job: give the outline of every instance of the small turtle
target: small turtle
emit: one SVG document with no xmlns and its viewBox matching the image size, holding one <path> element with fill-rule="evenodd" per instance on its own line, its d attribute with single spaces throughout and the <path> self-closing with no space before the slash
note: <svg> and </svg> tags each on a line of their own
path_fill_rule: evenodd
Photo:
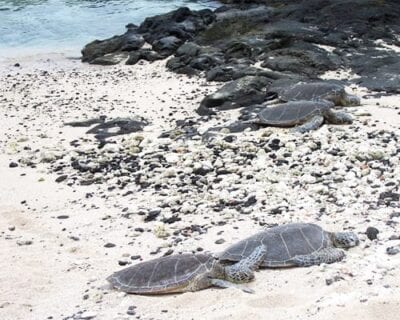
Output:
<svg viewBox="0 0 400 320">
<path fill-rule="evenodd" d="M 210 254 L 205 253 L 199 254 L 187 254 L 167 256 L 144 262 L 138 264 L 121 270 L 111 275 L 107 279 L 113 287 L 125 292 L 140 294 L 157 294 L 172 293 L 201 290 L 212 286 L 216 286 L 224 288 L 231 287 L 236 287 L 235 283 L 243 283 L 251 281 L 254 277 L 254 271 L 264 259 L 267 250 L 262 246 L 257 246 L 246 257 L 235 264 L 231 265 L 224 265 L 217 258 Z M 252 292 L 249 288 L 240 288 L 246 292 Z"/>
<path fill-rule="evenodd" d="M 218 256 L 221 261 L 229 261 L 233 262 L 245 259 L 257 246 L 264 245 L 266 249 L 266 255 L 260 267 L 268 267 L 272 268 L 281 267 L 291 267 L 293 266 L 304 267 L 326 263 L 331 263 L 339 261 L 343 259 L 345 255 L 343 251 L 337 248 L 349 248 L 358 245 L 359 241 L 357 235 L 352 232 L 327 232 L 317 225 L 308 223 L 295 223 L 270 228 L 258 233 L 231 246 Z"/>
<path fill-rule="evenodd" d="M 319 128 L 324 122 L 335 124 L 348 124 L 352 123 L 352 117 L 348 114 L 344 112 L 336 112 L 331 108 L 335 105 L 331 102 L 326 100 L 314 101 L 301 101 L 293 101 L 286 103 L 280 104 L 262 109 L 258 114 L 258 119 L 254 122 L 264 125 L 282 127 L 291 127 L 298 126 L 293 130 L 302 133 Z"/>
<path fill-rule="evenodd" d="M 275 90 L 280 101 L 285 102 L 303 100 L 327 100 L 333 102 L 337 106 L 356 106 L 360 105 L 360 98 L 354 95 L 351 95 L 347 93 L 344 86 L 336 83 L 321 81 L 316 82 L 299 82 L 291 85 L 279 87 Z"/>
</svg>

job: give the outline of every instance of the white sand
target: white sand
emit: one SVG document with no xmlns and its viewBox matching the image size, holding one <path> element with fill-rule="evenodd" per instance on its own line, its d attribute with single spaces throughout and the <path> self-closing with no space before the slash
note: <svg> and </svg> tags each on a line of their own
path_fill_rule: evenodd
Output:
<svg viewBox="0 0 400 320">
<path fill-rule="evenodd" d="M 190 79 L 167 72 L 163 63 L 130 66 L 102 67 L 83 65 L 78 61 L 55 56 L 20 59 L 21 68 L 14 67 L 11 60 L 4 62 L 0 69 L 0 246 L 0 319 L 63 319 L 86 310 L 97 319 L 334 319 L 391 319 L 398 319 L 400 312 L 400 254 L 391 257 L 385 253 L 386 247 L 400 244 L 400 240 L 386 241 L 394 230 L 385 224 L 385 219 L 394 209 L 376 210 L 365 219 L 368 206 L 364 205 L 361 212 L 338 211 L 324 217 L 318 223 L 330 230 L 340 230 L 345 226 L 354 226 L 359 233 L 364 232 L 367 226 L 376 226 L 381 232 L 377 241 L 371 242 L 361 235 L 362 245 L 347 252 L 347 258 L 342 262 L 326 266 L 280 270 L 263 270 L 255 275 L 257 280 L 247 285 L 255 290 L 253 296 L 234 289 L 208 289 L 200 292 L 154 297 L 122 294 L 108 288 L 105 278 L 119 268 L 117 260 L 129 260 L 129 255 L 140 255 L 145 259 L 162 255 L 172 243 L 169 239 L 157 238 L 152 231 L 141 233 L 133 230 L 138 227 L 153 230 L 158 222 L 144 223 L 140 215 L 128 220 L 121 217 L 121 210 L 127 206 L 133 211 L 141 207 L 152 208 L 158 197 L 145 192 L 126 197 L 115 191 L 104 191 L 108 198 L 102 198 L 99 185 L 81 186 L 54 182 L 56 175 L 48 172 L 49 166 L 44 162 L 38 163 L 36 168 L 23 167 L 9 168 L 9 163 L 33 154 L 46 156 L 70 149 L 69 142 L 84 136 L 87 129 L 64 127 L 62 122 L 89 118 L 103 114 L 119 116 L 142 115 L 151 120 L 152 125 L 146 128 L 145 136 L 153 138 L 146 145 L 157 145 L 157 135 L 164 129 L 173 128 L 172 113 L 174 120 L 195 116 L 194 110 L 207 91 L 212 92 L 215 88 L 196 78 Z M 199 248 L 218 252 L 228 244 L 261 229 L 252 218 L 257 214 L 268 223 L 280 223 L 294 221 L 315 222 L 313 207 L 306 207 L 293 215 L 264 216 L 262 212 L 242 216 L 223 226 L 213 225 L 205 215 L 192 214 L 182 215 L 182 221 L 166 227 L 168 232 L 193 224 L 208 225 L 208 232 L 204 234 L 195 233 L 173 249 L 177 252 Z M 359 124 L 363 122 L 366 132 L 379 128 L 400 130 L 399 96 L 363 100 L 363 106 L 352 110 L 372 115 L 356 117 Z M 342 279 L 328 286 L 324 281 L 337 275 Z M 136 306 L 136 315 L 128 316 L 128 306 Z M 165 248 L 157 256 L 149 253 L 158 247 Z M 219 246 L 214 242 L 222 237 L 227 241 Z M 107 242 L 116 244 L 115 248 L 104 248 Z M 18 245 L 28 240 L 33 242 L 29 245 Z M 58 219 L 63 215 L 67 215 L 69 219 Z M 87 193 L 93 193 L 93 197 L 86 198 Z M 23 146 L 29 146 L 32 150 L 24 150 Z M 224 220 L 217 217 L 211 221 Z"/>
</svg>

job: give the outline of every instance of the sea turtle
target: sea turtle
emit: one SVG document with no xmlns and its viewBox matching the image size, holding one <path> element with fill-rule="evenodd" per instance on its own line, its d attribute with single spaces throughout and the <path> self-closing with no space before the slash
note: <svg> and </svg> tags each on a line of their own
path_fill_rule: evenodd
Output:
<svg viewBox="0 0 400 320">
<path fill-rule="evenodd" d="M 326 100 L 314 101 L 294 101 L 263 108 L 258 114 L 258 119 L 252 121 L 264 125 L 282 127 L 291 127 L 298 126 L 293 130 L 302 133 L 319 128 L 324 122 L 335 124 L 348 124 L 352 123 L 352 117 L 348 114 L 344 112 L 336 112 L 331 108 L 335 105 L 331 102 Z"/>
<path fill-rule="evenodd" d="M 327 232 L 317 225 L 309 223 L 294 223 L 273 227 L 260 232 L 229 247 L 218 256 L 222 262 L 227 261 L 233 262 L 245 259 L 257 246 L 264 245 L 266 249 L 266 255 L 260 267 L 289 267 L 293 266 L 304 267 L 326 263 L 331 263 L 339 261 L 343 259 L 345 255 L 343 251 L 337 248 L 349 248 L 358 245 L 359 241 L 357 235 L 352 232 Z"/>
<path fill-rule="evenodd" d="M 300 82 L 289 85 L 278 86 L 278 87 L 269 91 L 276 92 L 278 99 L 283 102 L 303 100 L 327 100 L 333 102 L 337 106 L 356 106 L 360 105 L 360 98 L 355 95 L 351 95 L 347 93 L 344 86 L 340 84 L 324 81 L 318 81 L 314 82 Z"/>
<path fill-rule="evenodd" d="M 239 259 L 237 263 L 232 265 L 223 264 L 214 256 L 208 253 L 175 255 L 167 256 L 140 263 L 130 267 L 121 270 L 111 275 L 107 279 L 113 287 L 125 292 L 140 294 L 157 294 L 172 293 L 201 290 L 212 286 L 216 286 L 225 288 L 230 287 L 236 287 L 235 283 L 242 283 L 251 281 L 254 277 L 254 271 L 264 259 L 266 251 L 263 245 L 254 247 L 245 259 Z M 246 292 L 252 292 L 249 288 L 240 288 Z"/>
</svg>

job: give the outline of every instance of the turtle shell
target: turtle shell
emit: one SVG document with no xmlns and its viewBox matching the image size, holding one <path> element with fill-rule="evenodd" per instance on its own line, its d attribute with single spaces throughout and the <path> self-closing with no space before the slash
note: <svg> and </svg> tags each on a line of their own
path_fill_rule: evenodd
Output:
<svg viewBox="0 0 400 320">
<path fill-rule="evenodd" d="M 264 262 L 260 265 L 263 267 L 289 267 L 295 265 L 290 261 L 295 257 L 301 255 L 307 255 L 333 245 L 330 239 L 330 234 L 315 224 L 301 223 L 294 223 L 270 228 L 264 231 L 260 232 L 229 247 L 219 255 L 219 260 L 226 261 L 236 262 L 250 255 L 257 246 L 264 245 L 267 250 Z"/>
<path fill-rule="evenodd" d="M 267 107 L 260 111 L 258 115 L 259 121 L 262 124 L 273 126 L 285 126 L 289 127 L 301 124 L 316 115 L 323 115 L 326 110 L 333 106 L 333 103 L 328 101 L 322 100 L 320 101 L 293 101 L 286 103 L 276 105 L 272 107 Z"/>
<path fill-rule="evenodd" d="M 278 94 L 279 99 L 283 101 L 313 100 L 327 100 L 332 102 L 336 105 L 341 105 L 343 100 L 347 94 L 346 94 L 344 86 L 334 83 L 326 82 L 320 81 L 322 82 L 312 82 L 308 83 L 304 82 L 297 83 L 287 87 L 283 88 Z"/>
<path fill-rule="evenodd" d="M 137 264 L 116 272 L 107 278 L 112 286 L 122 291 L 130 293 L 149 294 L 158 294 L 176 292 L 181 292 L 191 284 L 191 280 L 204 273 L 210 272 L 216 260 L 209 254 L 183 254 L 181 255 L 173 255 L 159 258 Z"/>
</svg>

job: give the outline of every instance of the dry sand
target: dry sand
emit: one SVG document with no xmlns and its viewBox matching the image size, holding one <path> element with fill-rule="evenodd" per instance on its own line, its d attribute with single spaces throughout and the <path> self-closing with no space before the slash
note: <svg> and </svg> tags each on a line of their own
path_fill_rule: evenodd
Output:
<svg viewBox="0 0 400 320">
<path fill-rule="evenodd" d="M 400 312 L 400 254 L 391 256 L 386 253 L 386 247 L 400 245 L 400 240 L 387 240 L 394 234 L 400 235 L 399 218 L 393 217 L 391 226 L 387 224 L 387 216 L 400 210 L 398 206 L 371 210 L 358 199 L 358 205 L 330 212 L 317 222 L 327 229 L 335 231 L 350 227 L 355 229 L 362 241 L 359 247 L 349 250 L 344 261 L 330 265 L 282 270 L 263 270 L 256 274 L 256 280 L 248 285 L 256 291 L 252 295 L 233 289 L 209 289 L 198 292 L 154 297 L 123 294 L 110 289 L 104 278 L 120 268 L 118 261 L 130 261 L 130 256 L 139 255 L 144 259 L 160 256 L 172 247 L 175 253 L 200 248 L 217 253 L 229 244 L 262 228 L 260 220 L 268 224 L 300 221 L 316 222 L 316 210 L 311 203 L 277 216 L 270 216 L 258 208 L 249 215 L 233 216 L 227 224 L 217 223 L 224 220 L 215 211 L 213 217 L 193 212 L 182 216 L 182 220 L 166 228 L 169 233 L 195 224 L 207 226 L 207 233 L 194 232 L 179 243 L 172 244 L 169 238 L 156 237 L 155 228 L 162 228 L 158 222 L 144 222 L 142 216 L 137 215 L 129 219 L 120 217 L 125 208 L 134 211 L 140 208 L 152 208 L 159 198 L 153 193 L 134 193 L 129 197 L 95 184 L 87 186 L 55 182 L 57 175 L 49 170 L 48 158 L 57 157 L 57 152 L 69 152 L 71 141 L 85 137 L 86 128 L 73 128 L 62 126 L 65 121 L 86 119 L 103 114 L 118 116 L 143 115 L 153 123 L 142 133 L 146 138 L 145 148 L 156 148 L 158 135 L 162 130 L 174 128 L 174 120 L 195 116 L 194 111 L 202 97 L 216 88 L 197 78 L 188 79 L 166 71 L 163 62 L 148 65 L 103 67 L 83 65 L 78 61 L 51 55 L 3 61 L 0 71 L 0 287 L 0 319 L 145 319 L 351 319 L 398 319 Z M 363 99 L 363 106 L 352 110 L 359 115 L 356 121 L 365 131 L 400 130 L 400 96 Z M 33 168 L 20 162 L 18 167 L 10 168 L 9 163 L 34 156 L 41 159 Z M 380 231 L 377 240 L 371 241 L 363 234 L 368 226 L 376 226 Z M 361 200 L 376 199 L 377 195 L 366 193 Z M 284 129 L 268 129 L 279 136 L 284 134 Z M 268 202 L 269 198 L 260 190 L 257 197 Z M 259 137 L 262 133 L 246 133 L 246 138 Z M 329 133 L 326 125 L 316 134 L 323 135 Z M 282 197 L 294 197 L 289 189 Z M 325 284 L 327 279 L 338 280 L 329 285 Z M 107 243 L 116 244 L 113 248 L 103 247 Z M 214 243 L 221 238 L 226 241 L 222 244 Z M 180 195 L 183 202 L 192 200 Z M 334 130 L 351 130 L 343 126 Z M 394 181 L 399 184 L 400 176 L 395 176 Z M 130 307 L 134 315 L 126 314 Z M 159 247 L 161 252 L 151 255 Z M 12 66 L 19 61 L 20 67 Z M 93 145 L 93 138 L 87 143 Z"/>
</svg>

